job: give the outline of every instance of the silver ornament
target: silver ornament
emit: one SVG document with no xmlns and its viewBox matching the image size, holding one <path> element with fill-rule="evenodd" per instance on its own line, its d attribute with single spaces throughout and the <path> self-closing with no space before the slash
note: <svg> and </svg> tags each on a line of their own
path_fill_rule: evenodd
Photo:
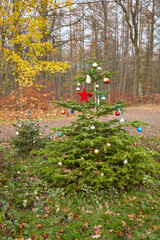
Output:
<svg viewBox="0 0 160 240">
<path fill-rule="evenodd" d="M 103 69 L 101 68 L 100 66 L 96 69 L 100 71 L 101 70 Z"/>
<path fill-rule="evenodd" d="M 122 123 L 125 121 L 124 118 L 121 118 L 119 122 Z"/>
<path fill-rule="evenodd" d="M 98 65 L 95 61 L 92 65 L 93 68 L 97 68 Z"/>
<path fill-rule="evenodd" d="M 102 95 L 101 100 L 105 100 L 106 99 L 104 95 L 103 97 Z"/>
<path fill-rule="evenodd" d="M 126 164 L 129 162 L 126 160 L 125 159 L 123 163 Z"/>
</svg>

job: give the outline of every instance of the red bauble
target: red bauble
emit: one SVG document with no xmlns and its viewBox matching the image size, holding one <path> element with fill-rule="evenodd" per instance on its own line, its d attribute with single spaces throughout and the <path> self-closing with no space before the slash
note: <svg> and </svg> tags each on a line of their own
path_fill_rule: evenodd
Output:
<svg viewBox="0 0 160 240">
<path fill-rule="evenodd" d="M 92 97 L 92 93 L 91 94 L 90 92 L 89 97 Z"/>
<path fill-rule="evenodd" d="M 118 116 L 120 115 L 120 112 L 116 111 L 118 112 L 115 112 L 115 115 Z"/>
<path fill-rule="evenodd" d="M 135 142 L 132 144 L 135 146 L 137 146 L 137 143 Z"/>
</svg>

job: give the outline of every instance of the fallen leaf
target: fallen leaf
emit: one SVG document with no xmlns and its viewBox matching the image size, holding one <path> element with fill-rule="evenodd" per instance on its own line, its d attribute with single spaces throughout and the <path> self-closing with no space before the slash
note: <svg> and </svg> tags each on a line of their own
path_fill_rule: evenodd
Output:
<svg viewBox="0 0 160 240">
<path fill-rule="evenodd" d="M 43 239 L 46 239 L 51 235 L 47 233 L 43 235 L 42 234 Z"/>
<path fill-rule="evenodd" d="M 41 226 L 40 222 L 39 224 L 36 225 L 36 228 L 40 228 Z"/>
<path fill-rule="evenodd" d="M 154 230 L 158 230 L 158 227 L 155 225 L 153 225 Z"/>
<path fill-rule="evenodd" d="M 122 220 L 121 221 L 123 225 L 123 227 L 127 226 L 127 223 Z"/>
<path fill-rule="evenodd" d="M 92 231 L 99 232 L 97 231 L 101 231 L 100 230 L 102 226 L 103 225 L 97 225 L 99 226 L 94 226 L 94 228 L 92 228 Z"/>
<path fill-rule="evenodd" d="M 130 220 L 134 220 L 134 214 L 129 214 L 127 215 Z"/>
<path fill-rule="evenodd" d="M 111 213 L 109 209 L 104 213 L 107 215 Z"/>
<path fill-rule="evenodd" d="M 68 209 L 64 209 L 64 212 L 69 212 L 70 211 L 69 207 Z"/>
<path fill-rule="evenodd" d="M 100 172 L 97 170 L 93 170 L 93 174 L 94 172 L 95 174 Z"/>
<path fill-rule="evenodd" d="M 26 223 L 25 222 L 21 224 L 20 226 L 21 230 L 25 225 Z"/>
<path fill-rule="evenodd" d="M 102 236 L 100 235 L 92 235 L 91 238 L 96 239 L 100 238 Z"/>
<path fill-rule="evenodd" d="M 109 208 L 108 202 L 105 203 L 106 208 Z"/>
<path fill-rule="evenodd" d="M 125 235 L 121 232 L 118 232 L 117 235 L 120 236 Z"/>
<path fill-rule="evenodd" d="M 134 196 L 132 197 L 127 198 L 131 201 L 135 200 L 137 198 Z"/>
<path fill-rule="evenodd" d="M 102 210 L 103 209 L 103 205 L 99 205 L 99 209 Z"/>
<path fill-rule="evenodd" d="M 93 212 L 88 210 L 86 210 L 86 213 L 91 214 L 93 214 Z"/>
<path fill-rule="evenodd" d="M 85 207 L 83 207 L 80 209 L 84 212 L 85 211 Z"/>
<path fill-rule="evenodd" d="M 150 235 L 151 233 L 151 229 L 150 228 L 146 230 L 147 235 Z"/>
<path fill-rule="evenodd" d="M 88 222 L 84 222 L 84 225 L 87 229 L 88 227 Z"/>
</svg>

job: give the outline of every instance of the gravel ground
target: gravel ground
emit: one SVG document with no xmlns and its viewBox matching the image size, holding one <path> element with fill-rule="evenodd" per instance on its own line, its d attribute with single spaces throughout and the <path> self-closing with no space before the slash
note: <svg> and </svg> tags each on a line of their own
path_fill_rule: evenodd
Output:
<svg viewBox="0 0 160 240">
<path fill-rule="evenodd" d="M 132 107 L 125 110 L 125 112 L 124 119 L 129 121 L 138 120 L 148 123 L 149 125 L 145 127 L 141 133 L 137 132 L 137 130 L 131 127 L 129 129 L 130 133 L 134 135 L 141 136 L 146 136 L 150 137 L 151 136 L 155 136 L 160 137 L 160 107 L 155 107 L 149 106 L 151 107 Z M 43 126 L 47 123 L 48 127 L 45 134 L 50 134 L 48 133 L 53 132 L 49 129 L 55 127 L 69 126 L 72 122 L 76 120 L 76 118 L 67 118 L 65 117 L 64 119 L 52 120 L 48 120 L 41 122 L 40 121 L 40 126 L 44 127 Z M 15 130 L 11 123 L 7 123 L 5 124 L 0 124 L 0 129 L 1 131 L 0 136 L 0 140 L 3 141 L 9 142 L 10 138 L 11 137 L 15 136 Z M 114 115 L 112 115 L 107 118 L 103 117 L 100 118 L 101 121 L 106 121 L 109 119 L 115 119 L 115 117 L 119 119 L 121 118 Z"/>
</svg>

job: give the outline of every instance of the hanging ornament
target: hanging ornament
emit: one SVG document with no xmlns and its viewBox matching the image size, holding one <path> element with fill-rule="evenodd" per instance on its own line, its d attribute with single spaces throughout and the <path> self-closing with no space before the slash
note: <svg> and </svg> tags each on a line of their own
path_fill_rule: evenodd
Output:
<svg viewBox="0 0 160 240">
<path fill-rule="evenodd" d="M 103 97 L 102 95 L 101 100 L 105 100 L 106 99 L 104 95 Z"/>
<path fill-rule="evenodd" d="M 100 67 L 100 66 L 96 69 L 100 71 L 103 69 Z"/>
<path fill-rule="evenodd" d="M 41 132 L 39 134 L 41 137 L 43 133 Z"/>
<path fill-rule="evenodd" d="M 80 102 L 83 100 L 89 101 L 88 100 L 87 96 L 91 95 L 89 94 L 91 93 L 87 93 L 84 87 L 82 93 L 76 93 L 81 96 Z"/>
<path fill-rule="evenodd" d="M 124 115 L 124 112 L 122 108 L 120 110 L 120 107 L 118 107 L 118 111 L 115 113 L 117 117 L 118 116 L 122 114 L 122 116 L 119 122 L 121 123 L 125 122 L 124 117 L 123 119 Z"/>
<path fill-rule="evenodd" d="M 90 92 L 89 97 L 92 97 L 93 94 L 91 93 Z"/>
<path fill-rule="evenodd" d="M 77 86 L 80 86 L 80 83 L 77 83 Z"/>
<path fill-rule="evenodd" d="M 142 127 L 138 127 L 137 130 L 138 132 L 142 132 L 143 128 L 142 130 Z"/>
<path fill-rule="evenodd" d="M 17 130 L 16 135 L 19 135 L 19 132 Z"/>
<path fill-rule="evenodd" d="M 61 137 L 62 135 L 61 131 L 59 134 L 58 132 L 58 137 Z"/>
<path fill-rule="evenodd" d="M 93 68 L 97 68 L 98 65 L 95 61 L 92 65 Z"/>
<path fill-rule="evenodd" d="M 96 84 L 96 88 L 99 88 L 99 86 L 100 85 Z"/>
<path fill-rule="evenodd" d="M 98 154 L 99 152 L 98 148 L 97 150 L 96 148 L 94 151 L 95 154 Z"/>
<path fill-rule="evenodd" d="M 104 84 L 109 84 L 110 83 L 110 79 L 106 78 L 104 78 L 103 81 Z"/>
<path fill-rule="evenodd" d="M 124 118 L 122 117 L 119 122 L 121 123 L 125 122 Z"/>
<path fill-rule="evenodd" d="M 62 163 L 63 162 L 58 162 L 58 166 L 59 164 L 61 167 Z"/>
<path fill-rule="evenodd" d="M 110 147 L 112 145 L 109 143 L 107 143 L 107 147 Z"/>
<path fill-rule="evenodd" d="M 65 110 L 62 110 L 61 113 L 63 116 L 65 114 Z"/>
<path fill-rule="evenodd" d="M 132 144 L 135 146 L 137 146 L 137 143 L 135 142 Z"/>
<path fill-rule="evenodd" d="M 71 114 L 74 114 L 74 110 L 72 109 L 70 110 Z"/>
<path fill-rule="evenodd" d="M 79 91 L 81 89 L 78 87 L 77 86 L 76 91 Z"/>
<path fill-rule="evenodd" d="M 86 82 L 87 83 L 89 83 L 87 84 L 91 83 L 91 80 L 90 75 L 87 75 Z"/>
<path fill-rule="evenodd" d="M 119 110 L 118 112 L 117 110 L 115 113 L 116 116 L 119 116 L 120 114 Z"/>
<path fill-rule="evenodd" d="M 53 137 L 49 136 L 49 140 L 52 140 L 52 138 Z"/>
<path fill-rule="evenodd" d="M 126 161 L 125 159 L 123 163 L 126 165 L 128 163 L 127 159 Z"/>
<path fill-rule="evenodd" d="M 100 103 L 100 102 L 99 98 L 98 96 L 97 101 L 98 107 Z"/>
<path fill-rule="evenodd" d="M 95 129 L 95 126 L 93 125 L 89 128 L 93 130 Z"/>
</svg>

